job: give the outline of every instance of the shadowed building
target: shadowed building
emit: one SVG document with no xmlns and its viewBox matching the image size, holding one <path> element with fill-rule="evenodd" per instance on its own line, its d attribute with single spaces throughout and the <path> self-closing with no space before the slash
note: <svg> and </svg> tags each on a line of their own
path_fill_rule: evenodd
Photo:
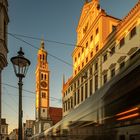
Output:
<svg viewBox="0 0 140 140">
<path fill-rule="evenodd" d="M 8 136 L 8 124 L 6 123 L 6 119 L 2 118 L 1 121 L 1 130 L 2 140 L 6 140 L 6 139 Z"/>
<path fill-rule="evenodd" d="M 0 130 L 1 128 L 1 98 L 2 94 L 1 83 L 2 83 L 1 78 L 3 68 L 7 66 L 7 55 L 8 51 L 7 44 L 7 28 L 9 20 L 8 15 L 8 1 L 6 0 L 0 0 Z M 1 133 L 0 136 L 1 138 Z"/>
</svg>

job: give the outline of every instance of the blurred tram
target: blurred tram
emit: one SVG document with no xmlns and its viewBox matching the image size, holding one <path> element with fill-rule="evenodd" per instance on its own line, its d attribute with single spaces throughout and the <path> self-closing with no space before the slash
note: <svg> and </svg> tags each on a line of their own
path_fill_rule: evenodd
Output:
<svg viewBox="0 0 140 140">
<path fill-rule="evenodd" d="M 131 60 L 133 64 L 127 68 L 127 67 L 119 73 L 94 94 L 88 98 L 81 104 L 76 108 L 71 111 L 67 116 L 63 117 L 63 119 L 55 125 L 42 133 L 32 137 L 32 140 L 140 140 L 140 67 L 139 54 L 136 60 L 134 61 Z"/>
</svg>

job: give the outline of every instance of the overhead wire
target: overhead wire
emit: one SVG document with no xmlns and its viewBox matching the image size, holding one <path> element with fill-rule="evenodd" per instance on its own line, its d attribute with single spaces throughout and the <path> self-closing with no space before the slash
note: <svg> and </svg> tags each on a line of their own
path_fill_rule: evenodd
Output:
<svg viewBox="0 0 140 140">
<path fill-rule="evenodd" d="M 43 41 L 57 44 L 65 45 L 69 46 L 73 46 L 83 48 L 84 46 L 75 45 L 74 43 L 69 43 L 63 42 L 52 40 L 47 39 L 43 39 Z M 35 37 L 21 34 L 19 34 L 8 32 L 7 34 L 11 35 L 12 33 L 12 35 L 24 38 L 27 38 L 35 40 L 42 40 L 42 38 Z"/>
<path fill-rule="evenodd" d="M 4 83 L 2 83 L 0 84 L 5 85 L 13 88 L 18 89 L 18 87 L 8 84 Z M 24 89 L 21 89 L 24 91 L 32 94 L 35 95 L 35 92 Z M 49 97 L 52 99 L 60 101 L 62 100 L 54 97 Z"/>
<path fill-rule="evenodd" d="M 39 48 L 26 41 L 25 40 L 18 37 L 14 35 L 9 33 L 9 35 L 13 37 L 18 40 L 19 40 L 24 43 L 28 45 L 37 50 L 39 49 Z M 70 66 L 71 68 L 73 65 L 60 58 L 49 53 L 48 54 L 48 55 L 59 61 L 60 61 Z"/>
</svg>

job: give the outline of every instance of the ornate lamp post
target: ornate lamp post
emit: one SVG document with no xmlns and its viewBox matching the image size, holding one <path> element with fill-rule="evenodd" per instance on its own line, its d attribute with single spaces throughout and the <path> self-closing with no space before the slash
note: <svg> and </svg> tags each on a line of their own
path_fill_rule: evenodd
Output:
<svg viewBox="0 0 140 140">
<path fill-rule="evenodd" d="M 18 86 L 19 84 L 19 111 L 18 126 L 18 140 L 22 140 L 22 119 L 23 115 L 22 110 L 22 87 L 23 83 L 22 82 L 22 77 L 23 79 L 26 75 L 28 68 L 30 64 L 30 61 L 26 58 L 24 56 L 24 51 L 23 53 L 22 48 L 20 48 L 20 49 L 17 56 L 11 58 L 11 61 L 13 65 L 14 69 L 14 71 L 16 75 L 19 79 Z"/>
</svg>

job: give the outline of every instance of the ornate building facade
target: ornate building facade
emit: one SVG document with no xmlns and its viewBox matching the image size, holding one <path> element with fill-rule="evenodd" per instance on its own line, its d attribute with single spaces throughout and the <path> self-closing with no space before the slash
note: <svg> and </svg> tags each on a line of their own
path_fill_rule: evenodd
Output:
<svg viewBox="0 0 140 140">
<path fill-rule="evenodd" d="M 139 62 L 140 52 L 140 0 L 136 4 L 130 11 L 127 16 L 120 20 L 108 15 L 104 10 L 100 8 L 98 0 L 92 0 L 84 4 L 79 22 L 77 29 L 77 41 L 76 46 L 72 53 L 73 63 L 73 73 L 71 77 L 63 84 L 62 94 L 63 106 L 63 117 L 72 119 L 68 119 L 70 123 L 66 128 L 69 133 L 70 139 L 74 139 L 76 138 L 83 139 L 88 137 L 88 139 L 103 139 L 111 140 L 113 136 L 114 140 L 131 139 L 140 139 L 139 127 L 140 121 L 139 105 L 140 103 L 137 99 L 140 98 L 139 92 L 140 85 L 139 78 L 140 60 Z M 81 133 L 83 134 L 81 137 Z"/>
<path fill-rule="evenodd" d="M 1 86 L 1 82 L 2 84 L 1 77 L 3 68 L 7 66 L 7 55 L 8 51 L 7 44 L 7 28 L 9 20 L 8 13 L 8 1 L 6 0 L 0 0 L 0 130 L 1 128 L 1 93 L 2 95 Z"/>
<path fill-rule="evenodd" d="M 41 41 L 41 45 L 39 51 L 38 49 L 37 60 L 37 65 L 35 75 L 36 73 L 36 133 L 39 133 L 47 129 L 56 123 L 61 119 L 62 115 L 62 109 L 60 108 L 50 107 L 50 94 L 49 92 L 50 74 L 49 68 L 47 60 L 47 52 L 44 47 L 44 41 Z"/>
</svg>

